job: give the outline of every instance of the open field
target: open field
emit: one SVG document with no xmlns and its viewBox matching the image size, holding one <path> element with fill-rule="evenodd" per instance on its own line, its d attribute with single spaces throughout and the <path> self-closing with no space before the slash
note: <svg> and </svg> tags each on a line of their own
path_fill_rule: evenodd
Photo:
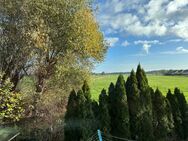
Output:
<svg viewBox="0 0 188 141">
<path fill-rule="evenodd" d="M 149 85 L 154 88 L 156 88 L 158 87 L 165 96 L 167 92 L 169 88 L 170 89 L 173 91 L 174 88 L 176 87 L 180 88 L 182 92 L 183 92 L 186 97 L 187 101 L 188 99 L 188 76 L 171 76 L 153 75 L 147 75 L 147 77 L 149 81 Z M 107 91 L 110 83 L 110 82 L 114 82 L 115 83 L 117 79 L 118 75 L 93 75 L 90 84 L 92 96 L 93 99 L 98 100 L 98 96 L 103 88 L 105 88 Z M 126 80 L 128 75 L 124 75 L 125 80 Z"/>
</svg>

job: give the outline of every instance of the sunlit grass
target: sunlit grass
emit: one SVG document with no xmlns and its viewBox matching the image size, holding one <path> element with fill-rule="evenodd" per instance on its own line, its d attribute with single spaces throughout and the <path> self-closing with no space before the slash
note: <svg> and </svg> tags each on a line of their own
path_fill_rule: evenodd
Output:
<svg viewBox="0 0 188 141">
<path fill-rule="evenodd" d="M 170 89 L 173 91 L 175 87 L 176 87 L 180 88 L 182 92 L 183 92 L 186 97 L 187 101 L 188 99 L 188 77 L 186 76 L 171 76 L 153 75 L 148 75 L 147 77 L 149 81 L 149 85 L 153 88 L 156 89 L 157 87 L 162 91 L 163 95 L 167 95 L 166 94 L 169 88 Z M 103 88 L 105 88 L 107 91 L 110 83 L 110 82 L 114 82 L 115 83 L 117 79 L 118 75 L 114 75 L 116 74 L 112 75 L 93 75 L 90 84 L 92 96 L 93 99 L 98 100 L 98 96 Z M 124 75 L 125 80 L 126 80 L 128 75 Z"/>
</svg>

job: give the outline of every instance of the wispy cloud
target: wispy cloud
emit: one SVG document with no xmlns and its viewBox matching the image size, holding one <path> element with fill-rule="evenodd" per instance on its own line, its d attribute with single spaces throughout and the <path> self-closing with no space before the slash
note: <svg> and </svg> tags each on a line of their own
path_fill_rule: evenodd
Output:
<svg viewBox="0 0 188 141">
<path fill-rule="evenodd" d="M 166 41 L 169 42 L 183 42 L 185 40 L 181 39 L 177 38 L 178 39 L 173 39 Z"/>
<path fill-rule="evenodd" d="M 137 44 L 135 45 L 140 44 L 163 44 L 158 40 L 138 40 L 133 42 L 135 43 L 133 44 Z"/>
<path fill-rule="evenodd" d="M 183 47 L 177 47 L 176 50 L 172 51 L 161 52 L 161 54 L 172 54 L 170 55 L 179 54 L 188 54 L 188 49 L 186 49 Z"/>
<path fill-rule="evenodd" d="M 148 55 L 149 52 L 150 47 L 151 49 L 151 45 L 149 44 L 143 44 L 143 49 Z"/>
<path fill-rule="evenodd" d="M 110 47 L 114 47 L 115 45 L 119 40 L 119 38 L 117 37 L 107 37 L 106 40 Z"/>
<path fill-rule="evenodd" d="M 147 55 L 149 52 L 150 47 L 151 49 L 152 44 L 162 44 L 160 41 L 156 40 L 138 40 L 133 42 L 135 43 L 133 44 L 137 45 L 141 44 L 143 48 L 143 49 L 146 53 Z"/>
<path fill-rule="evenodd" d="M 126 47 L 130 45 L 131 44 L 127 41 L 124 41 L 122 44 L 122 46 Z"/>
</svg>

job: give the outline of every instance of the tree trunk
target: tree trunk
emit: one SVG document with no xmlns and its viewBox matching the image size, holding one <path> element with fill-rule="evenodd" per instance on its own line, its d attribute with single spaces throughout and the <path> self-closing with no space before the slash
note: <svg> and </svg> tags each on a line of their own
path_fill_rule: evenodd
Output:
<svg viewBox="0 0 188 141">
<path fill-rule="evenodd" d="M 44 86 L 44 78 L 42 76 L 38 76 L 38 79 L 36 83 L 36 92 L 39 93 L 43 92 Z"/>
</svg>

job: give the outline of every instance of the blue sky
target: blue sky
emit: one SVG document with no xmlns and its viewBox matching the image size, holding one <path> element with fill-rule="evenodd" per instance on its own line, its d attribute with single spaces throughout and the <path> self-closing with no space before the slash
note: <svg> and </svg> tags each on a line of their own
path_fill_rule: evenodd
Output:
<svg viewBox="0 0 188 141">
<path fill-rule="evenodd" d="M 109 45 L 109 49 L 106 55 L 104 62 L 96 65 L 94 72 L 120 72 L 129 71 L 133 68 L 135 69 L 139 61 L 146 70 L 173 69 L 188 69 L 188 0 L 99 0 L 95 3 L 98 10 L 96 17 L 102 31 L 104 33 L 105 39 Z"/>
</svg>

